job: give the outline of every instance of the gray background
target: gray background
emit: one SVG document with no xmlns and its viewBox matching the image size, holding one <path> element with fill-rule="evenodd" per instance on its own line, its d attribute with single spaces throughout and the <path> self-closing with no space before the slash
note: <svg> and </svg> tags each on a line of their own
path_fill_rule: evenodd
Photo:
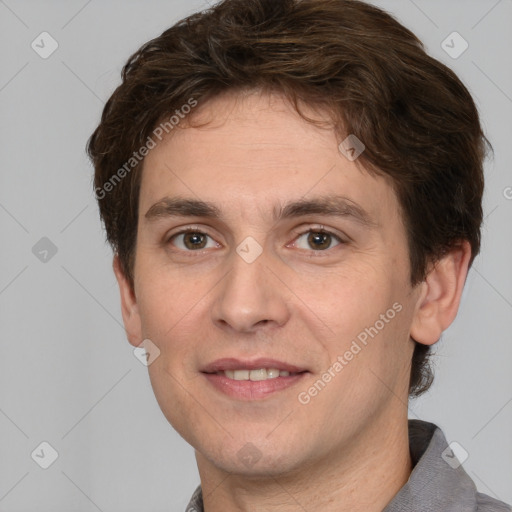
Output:
<svg viewBox="0 0 512 512">
<path fill-rule="evenodd" d="M 50 1 L 0 0 L 0 29 L 2 64 L 0 68 L 1 153 L 0 220 L 2 243 L 0 254 L 1 367 L 0 374 L 0 511 L 182 511 L 199 481 L 192 449 L 173 431 L 157 406 L 145 368 L 133 355 L 132 347 L 125 339 L 109 247 L 105 245 L 91 186 L 92 171 L 83 146 L 98 121 L 103 104 L 119 81 L 120 68 L 133 51 L 183 16 L 207 5 L 199 0 L 133 1 Z M 424 41 L 430 53 L 452 67 L 468 86 L 478 102 L 486 130 L 495 148 L 495 158 L 487 162 L 483 249 L 468 278 L 459 316 L 437 347 L 435 385 L 428 395 L 410 404 L 410 416 L 439 423 L 450 441 L 458 441 L 470 454 L 464 465 L 481 491 L 512 503 L 512 271 L 512 233 L 511 115 L 512 111 L 512 0 L 389 0 L 373 2 L 391 11 Z M 468 50 L 455 60 L 444 51 L 440 43 L 455 30 L 470 44 Z M 48 31 L 60 46 L 51 56 L 43 60 L 30 46 L 42 31 Z M 30 455 L 45 440 L 60 454 L 48 469 L 42 469 Z M 32 248 L 46 236 L 58 251 L 53 255 L 47 240 Z M 50 456 L 44 448 L 38 460 Z"/>
</svg>

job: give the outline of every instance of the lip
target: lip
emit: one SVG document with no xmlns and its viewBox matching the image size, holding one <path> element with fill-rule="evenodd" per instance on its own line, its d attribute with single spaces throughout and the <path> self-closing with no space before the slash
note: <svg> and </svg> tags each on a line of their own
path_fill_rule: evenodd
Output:
<svg viewBox="0 0 512 512">
<path fill-rule="evenodd" d="M 291 373 L 299 373 L 308 371 L 307 369 L 273 359 L 267 358 L 260 358 L 252 360 L 244 360 L 233 358 L 221 358 L 205 366 L 201 371 L 208 374 L 213 374 L 220 371 L 229 370 L 245 369 L 250 370 L 265 368 L 274 368 L 283 371 L 287 371 Z"/>
<path fill-rule="evenodd" d="M 244 401 L 249 401 L 260 400 L 272 396 L 293 386 L 306 377 L 310 373 L 307 369 L 294 365 L 273 359 L 267 358 L 260 358 L 252 360 L 242 360 L 234 358 L 225 358 L 214 361 L 203 368 L 202 373 L 208 382 L 218 391 L 231 398 Z M 224 375 L 217 373 L 226 370 L 234 370 L 241 369 L 252 370 L 261 368 L 273 368 L 289 372 L 293 375 L 278 377 L 261 381 L 255 381 L 245 380 L 239 381 L 229 378 Z"/>
<path fill-rule="evenodd" d="M 284 377 L 279 376 L 275 378 L 262 381 L 253 381 L 247 380 L 239 381 L 231 379 L 223 375 L 214 373 L 204 373 L 206 380 L 218 391 L 234 399 L 247 401 L 263 399 L 276 394 L 293 386 L 303 379 L 309 372 L 304 372 Z"/>
</svg>

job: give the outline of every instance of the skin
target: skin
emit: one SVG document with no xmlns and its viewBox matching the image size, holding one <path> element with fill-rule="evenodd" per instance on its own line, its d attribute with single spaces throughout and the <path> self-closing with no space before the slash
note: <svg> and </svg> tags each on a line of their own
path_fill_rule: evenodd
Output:
<svg viewBox="0 0 512 512">
<path fill-rule="evenodd" d="M 133 290 L 114 259 L 114 269 L 120 286 L 123 316 L 129 341 L 134 347 L 149 338 L 161 352 L 148 369 L 157 401 L 170 424 L 195 448 L 206 511 L 381 511 L 404 484 L 411 473 L 407 429 L 407 407 L 410 364 L 415 341 L 433 345 L 455 317 L 468 268 L 470 247 L 466 241 L 431 267 L 425 281 L 412 288 L 406 236 L 397 198 L 387 180 L 367 173 L 358 162 L 351 162 L 337 150 L 341 140 L 330 127 L 319 128 L 303 120 L 280 95 L 255 93 L 242 95 L 226 94 L 199 106 L 193 118 L 206 126 L 178 128 L 146 156 L 142 178 Z M 247 358 L 268 357 L 293 364 L 309 371 L 297 385 L 258 400 L 237 400 L 217 391 L 200 371 L 205 365 L 223 357 Z M 370 223 L 364 224 L 352 216 L 316 214 L 277 220 L 271 214 L 291 201 L 334 195 L 345 197 L 366 212 Z M 298 394 L 308 390 L 349 347 L 354 339 L 398 302 L 402 310 L 306 404 L 299 403 Z M 167 216 L 145 217 L 148 210 L 166 196 L 213 202 L 221 213 L 220 218 Z M 261 246 L 262 254 L 250 264 L 235 251 L 245 237 L 252 237 Z M 307 236 L 321 227 L 333 233 L 321 251 Z M 185 228 L 208 235 L 199 251 L 186 236 L 174 235 Z M 260 459 L 249 465 L 241 459 L 248 442 Z M 305 111 L 327 121 L 328 113 Z"/>
</svg>

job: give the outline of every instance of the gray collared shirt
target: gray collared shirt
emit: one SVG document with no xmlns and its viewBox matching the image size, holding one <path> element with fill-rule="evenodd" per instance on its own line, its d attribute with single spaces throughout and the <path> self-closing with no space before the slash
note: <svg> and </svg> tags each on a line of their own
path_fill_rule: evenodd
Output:
<svg viewBox="0 0 512 512">
<path fill-rule="evenodd" d="M 478 492 L 474 483 L 459 463 L 449 447 L 442 431 L 434 424 L 418 420 L 409 420 L 409 437 L 411 458 L 414 467 L 409 479 L 382 512 L 512 512 L 512 507 L 500 501 Z M 194 493 L 187 507 L 186 512 L 204 512 L 201 487 L 199 486 Z"/>
</svg>

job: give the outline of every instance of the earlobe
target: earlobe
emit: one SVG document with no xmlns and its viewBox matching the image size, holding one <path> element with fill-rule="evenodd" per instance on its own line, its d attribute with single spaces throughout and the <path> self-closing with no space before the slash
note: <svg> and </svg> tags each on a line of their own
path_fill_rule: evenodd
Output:
<svg viewBox="0 0 512 512">
<path fill-rule="evenodd" d="M 121 301 L 122 316 L 128 341 L 134 346 L 138 346 L 142 341 L 142 334 L 141 323 L 136 296 L 131 284 L 122 269 L 118 255 L 114 255 L 113 268 L 119 288 Z"/>
<path fill-rule="evenodd" d="M 448 328 L 455 318 L 458 310 L 463 289 L 468 272 L 471 249 L 469 242 L 463 241 L 444 256 L 432 266 L 425 279 L 419 286 L 420 290 L 411 329 L 411 336 L 415 341 L 427 345 L 433 345 L 440 339 L 442 332 Z"/>
</svg>

